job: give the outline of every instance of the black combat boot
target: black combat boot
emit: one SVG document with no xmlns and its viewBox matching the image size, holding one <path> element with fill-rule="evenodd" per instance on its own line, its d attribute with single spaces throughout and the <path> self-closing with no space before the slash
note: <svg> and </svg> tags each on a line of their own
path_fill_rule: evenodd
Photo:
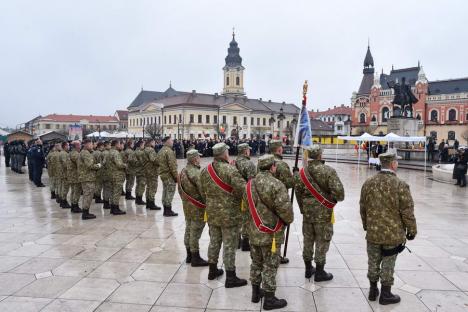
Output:
<svg viewBox="0 0 468 312">
<path fill-rule="evenodd" d="M 222 269 L 218 269 L 217 267 L 217 263 L 209 263 L 209 267 L 208 280 L 213 280 L 220 276 L 224 274 L 224 272 Z"/>
<path fill-rule="evenodd" d="M 280 299 L 276 298 L 274 293 L 272 292 L 265 292 L 265 298 L 263 304 L 263 309 L 266 310 L 280 309 L 286 306 L 287 306 L 287 301 L 284 299 Z"/>
<path fill-rule="evenodd" d="M 82 220 L 94 219 L 97 217 L 94 214 L 90 214 L 89 211 L 89 209 L 83 209 L 82 216 Z"/>
<path fill-rule="evenodd" d="M 382 285 L 381 289 L 381 293 L 379 299 L 379 303 L 382 305 L 394 304 L 400 302 L 401 300 L 399 296 L 398 295 L 394 295 L 391 291 L 391 286 L 384 286 Z"/>
<path fill-rule="evenodd" d="M 184 262 L 188 263 L 191 263 L 192 259 L 192 254 L 189 248 L 186 248 L 187 255 L 186 257 L 186 261 Z"/>
<path fill-rule="evenodd" d="M 71 212 L 74 213 L 81 213 L 83 212 L 81 208 L 80 208 L 78 204 L 72 204 L 71 207 Z"/>
<path fill-rule="evenodd" d="M 226 274 L 227 272 L 225 283 L 225 287 L 228 288 L 241 287 L 247 285 L 247 280 L 238 278 L 236 275 L 236 271 L 235 270 L 229 271 L 227 269 Z"/>
<path fill-rule="evenodd" d="M 252 295 L 251 302 L 254 303 L 258 303 L 263 296 L 264 296 L 264 292 L 260 287 L 259 285 L 253 285 L 252 283 Z"/>
<path fill-rule="evenodd" d="M 52 191 L 51 194 L 51 199 L 56 199 L 56 195 L 55 192 Z"/>
<path fill-rule="evenodd" d="M 95 196 L 95 203 L 100 204 L 100 203 L 104 203 L 104 202 L 101 198 L 100 196 Z"/>
<path fill-rule="evenodd" d="M 289 263 L 289 259 L 286 257 L 281 256 L 280 259 L 280 264 L 287 264 Z"/>
<path fill-rule="evenodd" d="M 136 196 L 136 201 L 134 202 L 138 205 L 146 205 L 146 201 L 145 203 L 142 199 L 142 196 Z"/>
<path fill-rule="evenodd" d="M 65 199 L 61 201 L 60 207 L 64 209 L 66 209 L 71 208 L 71 207 L 66 199 Z"/>
<path fill-rule="evenodd" d="M 194 267 L 201 267 L 208 266 L 208 262 L 199 256 L 199 251 L 193 251 L 195 252 L 191 252 L 191 266 Z"/>
<path fill-rule="evenodd" d="M 56 201 L 56 203 L 59 203 L 60 205 L 61 201 L 60 197 L 57 193 L 56 195 L 56 199 L 55 197 Z"/>
<path fill-rule="evenodd" d="M 157 210 L 157 208 L 154 202 L 154 200 L 147 200 L 146 203 L 146 208 L 152 210 Z"/>
<path fill-rule="evenodd" d="M 131 191 L 130 192 L 126 192 L 125 197 L 126 200 L 135 200 L 135 197 L 133 197 Z"/>
<path fill-rule="evenodd" d="M 121 196 L 126 196 L 126 191 L 122 189 L 121 194 Z"/>
<path fill-rule="evenodd" d="M 241 250 L 244 251 L 250 251 L 250 249 L 249 238 L 247 237 L 243 237 L 242 239 L 242 243 Z"/>
<path fill-rule="evenodd" d="M 377 284 L 377 282 L 370 282 L 370 286 L 369 293 L 368 297 L 369 301 L 375 301 L 379 295 L 379 290 Z"/>
<path fill-rule="evenodd" d="M 110 214 L 117 215 L 122 215 L 126 214 L 126 212 L 121 210 L 120 211 L 119 205 L 111 205 L 110 208 L 111 209 Z"/>
<path fill-rule="evenodd" d="M 172 207 L 170 206 L 164 206 L 164 209 L 163 216 L 168 217 L 178 216 L 178 213 L 176 213 L 172 211 Z"/>
<path fill-rule="evenodd" d="M 110 203 L 108 202 L 110 201 L 103 200 L 103 209 L 110 209 L 111 207 Z"/>
<path fill-rule="evenodd" d="M 333 279 L 333 275 L 331 273 L 327 273 L 324 269 L 324 265 L 322 264 L 317 264 L 316 272 L 315 273 L 314 280 L 315 282 L 328 281 L 332 279 Z"/>
<path fill-rule="evenodd" d="M 309 278 L 311 278 L 314 273 L 315 275 L 316 269 L 313 267 L 312 262 L 313 261 L 305 261 L 304 259 L 305 267 L 305 278 L 311 279 Z"/>
</svg>

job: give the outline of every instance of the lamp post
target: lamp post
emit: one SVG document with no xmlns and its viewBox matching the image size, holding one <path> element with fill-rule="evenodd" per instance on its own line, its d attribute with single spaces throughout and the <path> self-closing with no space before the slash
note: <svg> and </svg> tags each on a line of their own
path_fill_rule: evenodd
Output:
<svg viewBox="0 0 468 312">
<path fill-rule="evenodd" d="M 270 116 L 269 121 L 271 128 L 271 139 L 275 138 L 274 137 L 274 121 L 275 123 L 274 113 L 271 113 L 271 118 Z"/>
<path fill-rule="evenodd" d="M 285 119 L 285 115 L 283 113 L 283 107 L 281 107 L 280 112 L 280 113 L 277 118 L 278 118 L 279 122 L 280 120 L 279 135 L 280 139 L 283 139 L 281 138 L 282 136 L 282 129 L 283 125 L 282 121 Z"/>
<path fill-rule="evenodd" d="M 290 139 L 294 139 L 295 135 L 295 131 L 298 121 L 298 120 L 297 116 L 294 116 L 291 122 L 292 129 L 291 130 L 291 134 L 292 138 Z"/>
</svg>

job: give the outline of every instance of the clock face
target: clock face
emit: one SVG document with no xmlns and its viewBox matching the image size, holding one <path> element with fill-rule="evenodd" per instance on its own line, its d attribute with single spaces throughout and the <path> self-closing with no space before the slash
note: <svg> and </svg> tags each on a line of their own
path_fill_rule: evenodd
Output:
<svg viewBox="0 0 468 312">
<path fill-rule="evenodd" d="M 365 97 L 359 97 L 356 101 L 355 106 L 358 107 L 365 107 L 369 105 L 369 98 Z"/>
</svg>

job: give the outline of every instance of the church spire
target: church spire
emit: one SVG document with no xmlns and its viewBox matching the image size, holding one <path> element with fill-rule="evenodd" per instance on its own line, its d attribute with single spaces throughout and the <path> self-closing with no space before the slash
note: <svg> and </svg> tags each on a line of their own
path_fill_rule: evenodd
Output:
<svg viewBox="0 0 468 312">
<path fill-rule="evenodd" d="M 244 95 L 243 80 L 243 72 L 244 68 L 242 65 L 242 59 L 239 53 L 240 51 L 238 44 L 235 39 L 235 29 L 233 28 L 232 36 L 232 40 L 229 45 L 228 54 L 225 58 L 225 66 L 223 67 L 224 75 L 224 83 L 223 94 L 228 95 Z"/>
<path fill-rule="evenodd" d="M 370 47 L 369 44 L 367 50 L 366 55 L 364 61 L 364 67 L 368 68 L 369 67 L 374 67 L 374 62 L 370 49 Z"/>
</svg>

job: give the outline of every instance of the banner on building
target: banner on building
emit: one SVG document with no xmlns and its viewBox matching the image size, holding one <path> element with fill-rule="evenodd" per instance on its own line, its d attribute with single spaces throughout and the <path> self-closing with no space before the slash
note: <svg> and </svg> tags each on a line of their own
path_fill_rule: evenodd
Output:
<svg viewBox="0 0 468 312">
<path fill-rule="evenodd" d="M 82 140 L 83 136 L 83 129 L 81 125 L 70 125 L 69 128 L 69 134 L 68 136 L 69 140 Z"/>
</svg>

